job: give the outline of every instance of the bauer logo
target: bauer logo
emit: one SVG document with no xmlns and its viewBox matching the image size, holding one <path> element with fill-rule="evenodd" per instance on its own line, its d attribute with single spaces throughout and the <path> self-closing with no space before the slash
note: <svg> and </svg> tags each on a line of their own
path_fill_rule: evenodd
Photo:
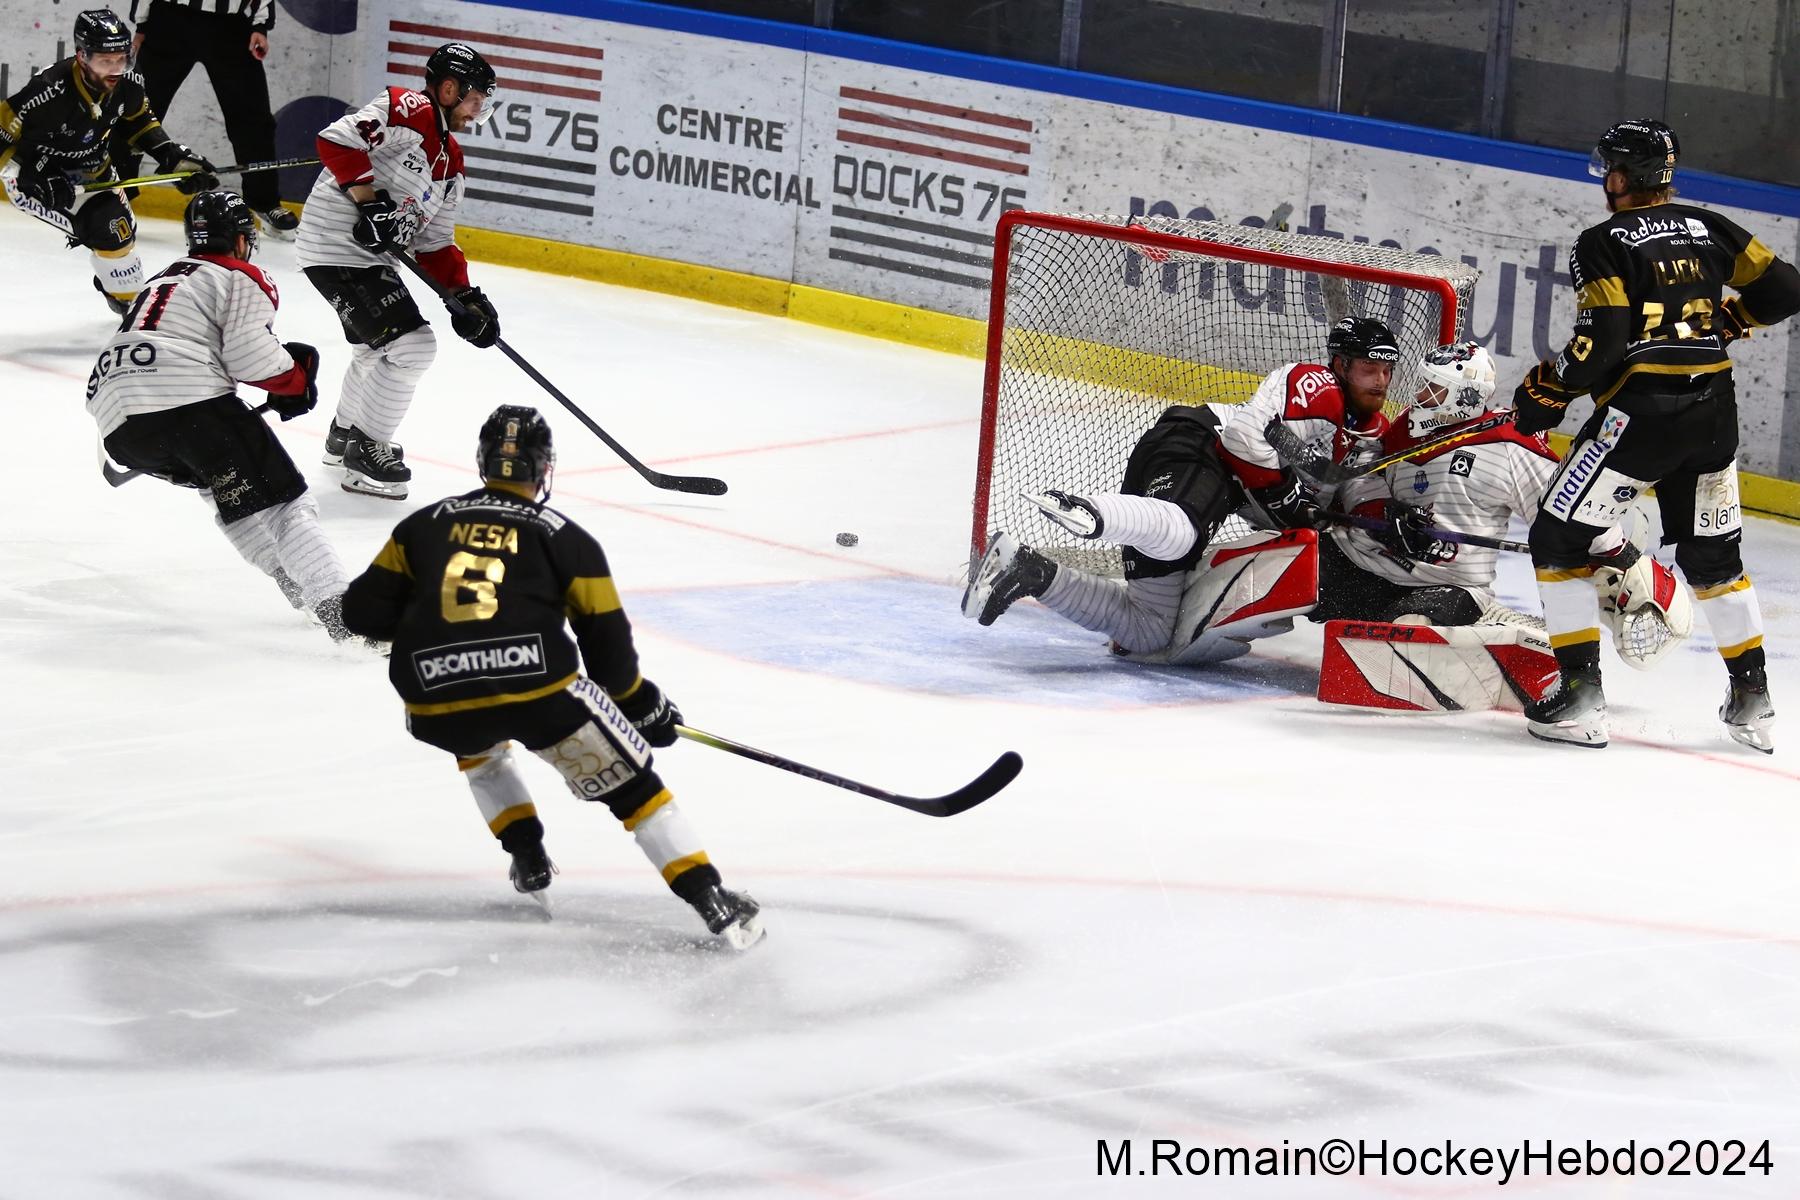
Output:
<svg viewBox="0 0 1800 1200">
<path fill-rule="evenodd" d="M 839 87 L 836 140 L 842 147 L 834 157 L 829 258 L 840 262 L 976 290 L 988 289 L 994 227 L 1001 214 L 1026 205 L 1035 127 L 1028 118 L 966 106 L 932 94 L 906 95 L 847 85 Z M 948 80 L 921 84 L 922 91 L 945 86 Z"/>
<path fill-rule="evenodd" d="M 545 674 L 545 661 L 542 640 L 539 635 L 531 634 L 441 646 L 412 652 L 413 667 L 421 686 L 428 691 L 476 680 L 536 676 Z"/>
</svg>

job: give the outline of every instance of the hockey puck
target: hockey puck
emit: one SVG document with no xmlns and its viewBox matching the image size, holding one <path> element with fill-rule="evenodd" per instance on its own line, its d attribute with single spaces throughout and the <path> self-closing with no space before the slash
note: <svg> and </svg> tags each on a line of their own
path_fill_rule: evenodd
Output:
<svg viewBox="0 0 1800 1200">
<path fill-rule="evenodd" d="M 838 545 L 845 547 L 852 547 L 858 544 L 859 538 L 855 533 L 847 532 L 841 532 L 836 535 L 836 541 Z"/>
</svg>

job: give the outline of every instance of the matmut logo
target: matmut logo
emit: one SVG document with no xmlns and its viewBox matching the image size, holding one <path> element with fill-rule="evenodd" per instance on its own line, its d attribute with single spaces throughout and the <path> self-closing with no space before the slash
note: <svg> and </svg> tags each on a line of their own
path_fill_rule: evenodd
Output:
<svg viewBox="0 0 1800 1200">
<path fill-rule="evenodd" d="M 546 671 L 542 638 L 537 633 L 436 647 L 413 652 L 412 657 L 415 673 L 422 687 L 428 691 L 474 680 L 542 675 Z"/>
</svg>

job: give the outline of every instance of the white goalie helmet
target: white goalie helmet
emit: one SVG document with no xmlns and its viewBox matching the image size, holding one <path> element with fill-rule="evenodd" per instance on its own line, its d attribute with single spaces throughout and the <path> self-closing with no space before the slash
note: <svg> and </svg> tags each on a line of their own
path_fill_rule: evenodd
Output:
<svg viewBox="0 0 1800 1200">
<path fill-rule="evenodd" d="M 1441 345 L 1425 354 L 1418 371 L 1419 388 L 1408 411 L 1409 432 L 1416 439 L 1477 418 L 1486 412 L 1496 387 L 1497 375 L 1493 359 L 1485 349 L 1473 341 Z"/>
</svg>

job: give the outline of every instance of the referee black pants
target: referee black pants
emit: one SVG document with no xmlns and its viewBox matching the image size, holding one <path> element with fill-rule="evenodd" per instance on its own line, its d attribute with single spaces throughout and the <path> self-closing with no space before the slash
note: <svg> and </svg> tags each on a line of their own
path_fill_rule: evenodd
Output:
<svg viewBox="0 0 1800 1200">
<path fill-rule="evenodd" d="M 196 64 L 204 67 L 216 97 L 236 162 L 245 163 L 272 160 L 275 156 L 275 126 L 263 64 L 249 52 L 251 25 L 248 16 L 215 14 L 156 0 L 145 18 L 146 33 L 135 67 L 143 75 L 150 107 L 160 120 Z M 279 203 L 278 172 L 266 171 L 241 176 L 241 195 L 253 210 L 265 210 Z M 120 141 L 115 143 L 114 158 L 124 179 L 139 173 L 139 161 Z M 177 131 L 169 132 L 178 141 L 188 141 Z"/>
</svg>

